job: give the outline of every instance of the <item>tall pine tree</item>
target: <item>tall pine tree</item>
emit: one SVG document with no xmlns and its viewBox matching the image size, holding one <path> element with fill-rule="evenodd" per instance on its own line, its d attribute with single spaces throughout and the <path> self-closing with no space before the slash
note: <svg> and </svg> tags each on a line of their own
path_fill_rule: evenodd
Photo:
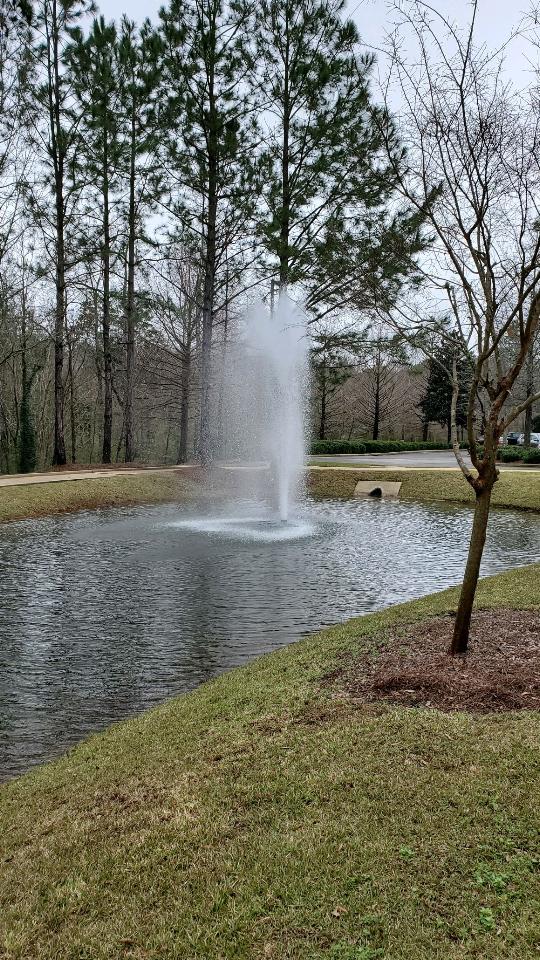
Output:
<svg viewBox="0 0 540 960">
<path fill-rule="evenodd" d="M 212 456 L 211 410 L 212 390 L 212 342 L 217 300 L 221 284 L 230 283 L 235 243 L 245 237 L 256 201 L 254 151 L 255 123 L 247 80 L 253 68 L 253 53 L 249 28 L 252 5 L 248 0 L 234 0 L 226 5 L 220 0 L 190 0 L 186 3 L 175 0 L 160 15 L 166 54 L 164 78 L 168 92 L 168 123 L 171 133 L 167 145 L 167 168 L 175 173 L 177 189 L 171 192 L 170 206 L 176 218 L 179 238 L 189 251 L 201 255 L 204 276 L 201 305 L 202 339 L 201 344 L 199 458 L 204 465 Z"/>
<path fill-rule="evenodd" d="M 68 234 L 77 213 L 76 207 L 80 185 L 69 181 L 76 166 L 76 157 L 80 143 L 80 116 L 74 109 L 74 95 L 70 77 L 65 65 L 65 52 L 71 38 L 71 32 L 85 16 L 93 12 L 94 6 L 90 0 L 37 0 L 33 22 L 34 34 L 34 61 L 36 68 L 30 87 L 29 113 L 27 133 L 36 152 L 37 169 L 29 200 L 36 223 L 43 230 L 46 248 L 51 250 L 55 279 L 54 347 L 54 429 L 53 464 L 66 464 L 64 420 L 64 368 L 65 334 L 67 323 L 67 276 L 72 265 L 67 248 Z"/>
<path fill-rule="evenodd" d="M 125 365 L 124 414 L 123 432 L 125 462 L 132 462 L 136 457 L 134 413 L 137 306 L 137 274 L 140 263 L 140 251 L 145 235 L 146 217 L 154 208 L 163 190 L 163 172 L 158 161 L 161 132 L 162 112 L 160 108 L 161 74 L 164 53 L 160 36 L 147 19 L 139 29 L 125 16 L 121 23 L 118 52 L 121 133 L 120 172 L 127 199 L 123 206 L 125 278 L 124 307 Z"/>
<path fill-rule="evenodd" d="M 265 0 L 255 7 L 254 18 L 263 101 L 269 121 L 264 154 L 265 181 L 262 235 L 273 274 L 278 276 L 280 288 L 300 283 L 306 290 L 307 306 L 315 310 L 353 302 L 362 308 L 381 298 L 386 286 L 411 272 L 413 255 L 422 246 L 418 232 L 420 217 L 397 209 L 393 196 L 395 177 L 391 165 L 382 158 L 382 147 L 388 137 L 394 138 L 396 155 L 400 150 L 388 117 L 372 103 L 369 84 L 373 56 L 359 53 L 359 39 L 355 25 L 344 17 L 345 0 Z"/>
<path fill-rule="evenodd" d="M 81 117 L 81 142 L 77 158 L 80 174 L 89 188 L 91 198 L 87 210 L 88 223 L 98 222 L 97 230 L 89 236 L 90 244 L 99 250 L 102 282 L 102 311 L 101 320 L 103 359 L 103 382 L 104 388 L 102 462 L 111 463 L 113 415 L 113 362 L 111 340 L 111 273 L 113 262 L 111 223 L 111 208 L 119 159 L 117 121 L 119 109 L 119 86 L 116 26 L 112 23 L 107 25 L 102 16 L 93 21 L 89 35 L 85 38 L 79 29 L 72 32 L 72 44 L 67 53 L 76 101 L 76 115 Z"/>
</svg>

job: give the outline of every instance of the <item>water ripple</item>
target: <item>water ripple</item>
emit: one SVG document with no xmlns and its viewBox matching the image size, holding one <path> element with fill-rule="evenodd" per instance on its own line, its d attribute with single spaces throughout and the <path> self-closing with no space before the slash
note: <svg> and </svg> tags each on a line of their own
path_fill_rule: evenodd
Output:
<svg viewBox="0 0 540 960">
<path fill-rule="evenodd" d="M 289 526 L 276 523 L 249 504 L 231 518 L 226 508 L 214 517 L 201 517 L 188 508 L 165 506 L 99 511 L 0 526 L 0 777 L 8 777 L 60 752 L 94 730 L 153 705 L 168 696 L 191 689 L 208 678 L 324 626 L 457 583 L 463 572 L 472 515 L 469 509 L 452 505 L 373 501 L 307 503 Z M 482 573 L 486 574 L 540 559 L 540 516 L 495 510 L 491 522 Z"/>
</svg>

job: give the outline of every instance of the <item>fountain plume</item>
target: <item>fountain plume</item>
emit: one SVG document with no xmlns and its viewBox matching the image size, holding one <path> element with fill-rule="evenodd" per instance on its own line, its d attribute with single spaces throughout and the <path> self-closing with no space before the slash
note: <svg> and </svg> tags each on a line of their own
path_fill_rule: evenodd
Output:
<svg viewBox="0 0 540 960">
<path fill-rule="evenodd" d="M 229 393 L 229 413 L 225 435 L 225 452 L 234 453 L 248 463 L 267 463 L 266 493 L 270 495 L 279 519 L 284 522 L 289 521 L 292 506 L 301 493 L 305 451 L 305 420 L 308 377 L 308 344 L 305 324 L 302 314 L 286 293 L 282 293 L 272 313 L 260 303 L 250 311 L 245 322 L 245 334 L 231 374 Z M 245 489 L 246 496 L 253 496 L 253 491 Z"/>
</svg>

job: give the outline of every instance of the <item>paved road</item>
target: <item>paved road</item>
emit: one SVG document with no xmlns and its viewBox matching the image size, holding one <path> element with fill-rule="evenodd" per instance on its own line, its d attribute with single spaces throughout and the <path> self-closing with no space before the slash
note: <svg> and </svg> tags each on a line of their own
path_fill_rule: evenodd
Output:
<svg viewBox="0 0 540 960">
<path fill-rule="evenodd" d="M 458 468 L 452 451 L 414 451 L 412 452 L 388 454 L 321 456 L 308 458 L 308 463 L 364 467 L 438 469 Z M 192 469 L 194 465 L 168 467 L 126 468 L 114 469 L 101 468 L 76 471 L 58 471 L 28 474 L 0 475 L 0 486 L 13 486 L 94 479 L 119 476 L 147 474 L 151 472 L 165 473 L 188 469 Z M 527 469 L 540 470 L 534 467 L 512 464 L 501 465 L 501 469 Z M 242 464 L 220 464 L 225 469 L 238 470 Z M 264 464 L 250 464 L 250 470 L 255 466 L 262 468 Z"/>
<path fill-rule="evenodd" d="M 413 468 L 453 468 L 458 469 L 454 454 L 449 450 L 441 451 L 414 451 L 402 453 L 354 455 L 343 455 L 310 457 L 309 461 L 314 463 L 334 465 L 341 464 L 345 466 L 355 465 L 360 466 L 370 466 L 390 468 L 394 467 Z M 514 468 L 525 469 L 524 466 L 513 464 L 500 464 L 501 470 Z M 527 469 L 539 469 L 528 466 Z"/>
<path fill-rule="evenodd" d="M 154 472 L 161 473 L 172 472 L 188 468 L 187 466 L 180 466 L 157 468 L 141 468 L 101 469 L 77 471 L 57 471 L 27 474 L 0 475 L 0 486 L 14 486 L 94 479 L 121 476 L 129 476 L 146 474 Z"/>
</svg>

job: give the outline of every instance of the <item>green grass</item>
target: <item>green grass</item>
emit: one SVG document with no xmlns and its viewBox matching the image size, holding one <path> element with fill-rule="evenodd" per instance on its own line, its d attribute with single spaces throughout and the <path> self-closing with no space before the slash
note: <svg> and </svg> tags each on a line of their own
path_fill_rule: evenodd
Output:
<svg viewBox="0 0 540 960">
<path fill-rule="evenodd" d="M 183 499 L 195 490 L 195 480 L 182 473 L 149 471 L 138 475 L 114 476 L 104 478 L 10 486 L 0 486 L 0 522 L 106 506 L 115 507 L 139 503 L 157 503 Z"/>
<path fill-rule="evenodd" d="M 381 479 L 401 482 L 400 499 L 411 499 L 421 501 L 445 500 L 466 503 L 474 503 L 473 491 L 458 470 L 430 469 L 387 469 L 380 467 L 365 468 L 326 466 L 321 464 L 317 470 L 316 464 L 308 474 L 308 488 L 314 496 L 352 498 L 357 480 Z M 500 477 L 494 488 L 492 501 L 493 505 L 523 509 L 540 510 L 540 471 L 517 469 L 501 471 Z"/>
<path fill-rule="evenodd" d="M 186 499 L 195 496 L 212 496 L 216 489 L 234 485 L 234 473 L 217 475 L 204 487 L 196 476 L 183 473 L 149 471 L 142 474 L 39 484 L 0 487 L 0 522 L 99 507 L 113 507 L 134 504 L 156 503 Z M 357 480 L 379 478 L 402 481 L 401 499 L 426 500 L 446 500 L 465 503 L 473 501 L 472 492 L 458 471 L 452 470 L 365 468 L 330 466 L 323 468 L 315 466 L 307 471 L 308 488 L 314 496 L 352 498 Z M 494 489 L 493 505 L 540 510 L 540 471 L 518 469 L 504 471 Z"/>
<path fill-rule="evenodd" d="M 540 952 L 539 713 L 475 717 L 410 709 L 355 709 L 320 686 L 319 678 L 335 664 L 338 655 L 369 644 L 376 653 L 389 625 L 452 609 L 457 592 L 448 591 L 325 631 L 204 685 L 194 692 L 88 740 L 68 756 L 0 789 L 0 956 L 5 960 L 100 960 L 116 958 L 199 960 L 375 960 L 533 960 Z M 482 581 L 478 597 L 481 606 L 540 607 L 540 565 Z"/>
</svg>

